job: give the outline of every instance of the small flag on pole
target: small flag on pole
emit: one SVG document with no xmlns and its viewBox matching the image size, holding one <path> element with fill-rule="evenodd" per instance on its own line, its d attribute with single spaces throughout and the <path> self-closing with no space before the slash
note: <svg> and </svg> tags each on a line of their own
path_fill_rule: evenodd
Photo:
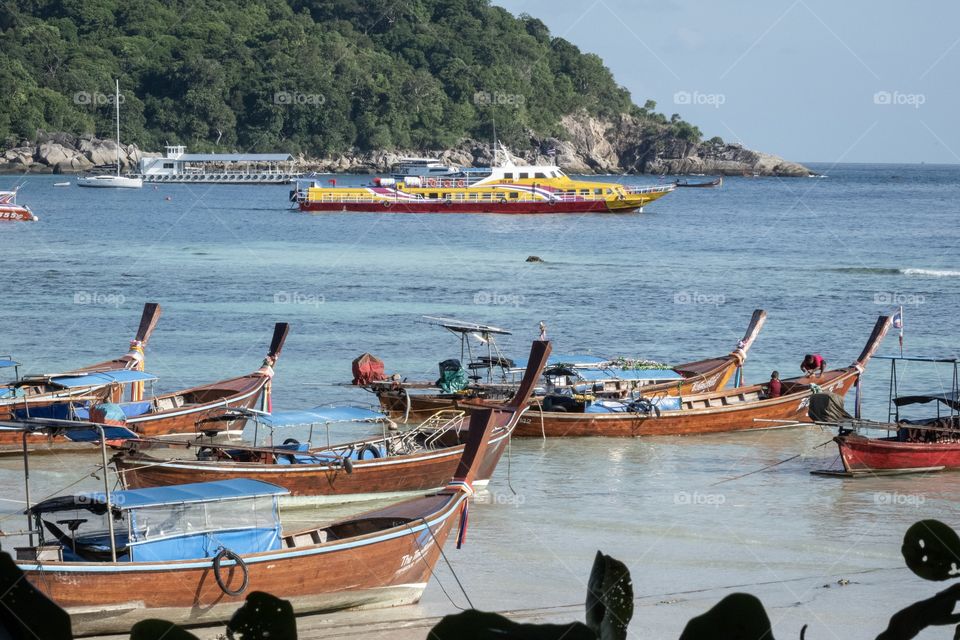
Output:
<svg viewBox="0 0 960 640">
<path fill-rule="evenodd" d="M 898 336 L 899 342 L 900 354 L 902 358 L 903 352 L 904 326 L 903 308 L 901 305 L 892 318 L 892 326 L 900 331 Z"/>
</svg>

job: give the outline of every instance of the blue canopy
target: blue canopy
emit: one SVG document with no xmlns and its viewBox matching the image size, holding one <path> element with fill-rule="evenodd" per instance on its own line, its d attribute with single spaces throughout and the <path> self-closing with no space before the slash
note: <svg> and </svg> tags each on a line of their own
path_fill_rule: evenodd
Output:
<svg viewBox="0 0 960 640">
<path fill-rule="evenodd" d="M 261 423 L 271 427 L 283 427 L 316 424 L 325 424 L 339 422 L 369 422 L 388 419 L 386 415 L 369 409 L 349 406 L 329 407 L 320 406 L 307 410 L 276 411 L 271 414 L 263 415 L 258 418 Z"/>
<path fill-rule="evenodd" d="M 154 381 L 158 379 L 155 375 L 135 370 L 114 370 L 109 371 L 67 376 L 56 376 L 51 378 L 51 382 L 66 388 L 90 386 L 104 386 L 110 384 L 126 384 L 138 382 Z"/>
<path fill-rule="evenodd" d="M 87 428 L 71 429 L 65 430 L 64 435 L 70 440 L 76 442 L 99 442 L 100 438 L 100 430 L 93 427 Z M 125 427 L 119 426 L 104 425 L 103 428 L 104 437 L 109 440 L 135 439 L 139 438 L 138 434 Z"/>
<path fill-rule="evenodd" d="M 0 368 L 5 368 L 19 366 L 20 363 L 16 361 L 8 359 L 0 359 Z"/>
<path fill-rule="evenodd" d="M 670 369 L 633 369 L 611 368 L 604 368 L 602 369 L 577 369 L 576 372 L 579 377 L 588 381 L 615 380 L 678 380 L 684 377 L 675 371 Z"/>
<path fill-rule="evenodd" d="M 113 508 L 120 511 L 157 506 L 213 502 L 270 496 L 285 495 L 289 493 L 287 489 L 268 483 L 250 479 L 240 478 L 218 481 L 186 484 L 130 490 L 113 491 L 110 495 Z M 83 508 L 102 511 L 106 504 L 106 495 L 101 492 L 91 492 L 69 496 L 57 496 L 39 503 L 30 509 L 30 513 L 41 513 Z"/>
<path fill-rule="evenodd" d="M 601 357 L 589 355 L 578 355 L 552 354 L 548 359 L 547 366 L 555 366 L 563 364 L 570 365 L 576 367 L 595 367 L 609 362 L 609 359 Z M 525 369 L 529 360 L 525 358 L 514 359 L 515 367 L 519 369 Z"/>
</svg>

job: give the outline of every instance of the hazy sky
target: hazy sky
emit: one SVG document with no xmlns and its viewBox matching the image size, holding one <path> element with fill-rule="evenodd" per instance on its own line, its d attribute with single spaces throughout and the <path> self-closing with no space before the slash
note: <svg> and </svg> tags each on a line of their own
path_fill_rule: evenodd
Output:
<svg viewBox="0 0 960 640">
<path fill-rule="evenodd" d="M 923 2 L 808 0 L 739 0 L 720 2 L 625 0 L 493 0 L 515 14 L 528 13 L 544 21 L 555 35 L 568 39 L 585 51 L 598 54 L 640 105 L 650 97 L 667 116 L 676 112 L 700 127 L 706 137 L 718 136 L 798 161 L 960 163 L 960 127 L 957 122 L 960 91 L 960 3 L 946 0 Z"/>
</svg>

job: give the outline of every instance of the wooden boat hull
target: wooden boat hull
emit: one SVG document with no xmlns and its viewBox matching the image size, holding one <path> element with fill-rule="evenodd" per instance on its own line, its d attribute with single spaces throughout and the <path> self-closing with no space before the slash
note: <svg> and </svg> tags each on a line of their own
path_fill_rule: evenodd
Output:
<svg viewBox="0 0 960 640">
<path fill-rule="evenodd" d="M 855 474 L 868 474 L 872 472 L 891 472 L 922 471 L 934 468 L 955 470 L 960 469 L 960 443 L 921 443 L 901 442 L 894 440 L 867 438 L 862 435 L 840 435 L 835 438 L 839 448 L 841 460 L 846 471 Z"/>
<path fill-rule="evenodd" d="M 392 419 L 410 422 L 421 422 L 438 411 L 452 409 L 468 411 L 485 403 L 497 402 L 468 396 L 458 396 L 454 394 L 410 394 L 403 390 L 384 389 L 377 392 L 381 410 Z M 722 359 L 724 363 L 702 375 L 684 379 L 683 381 L 649 385 L 643 387 L 644 393 L 661 396 L 672 396 L 704 393 L 723 388 L 731 379 L 740 363 L 733 357 Z M 528 419 L 539 415 L 540 411 L 534 403 L 526 414 Z"/>
<path fill-rule="evenodd" d="M 290 601 L 297 614 L 409 604 L 419 600 L 440 554 L 440 549 L 456 523 L 465 494 L 439 495 L 412 501 L 424 519 L 413 518 L 409 523 L 342 542 L 334 541 L 243 556 L 250 576 L 246 593 L 230 597 L 215 584 L 211 559 L 157 563 L 137 562 L 98 563 L 46 562 L 41 565 L 19 564 L 30 582 L 70 614 L 75 635 L 127 633 L 132 625 L 146 618 L 159 618 L 183 625 L 200 625 L 224 622 L 243 604 L 246 594 L 259 590 Z M 222 572 L 228 585 L 235 588 L 241 584 L 240 570 L 224 563 Z M 383 510 L 408 515 L 411 502 Z"/>
<path fill-rule="evenodd" d="M 514 437 L 631 437 L 693 435 L 774 428 L 810 421 L 807 413 L 811 392 L 808 388 L 801 391 L 773 398 L 692 409 L 664 411 L 658 416 L 653 414 L 615 413 L 587 413 L 531 412 L 522 416 L 514 432 Z M 826 392 L 845 395 L 856 379 L 855 369 L 828 381 L 822 379 L 818 382 Z M 737 398 L 737 390 L 707 394 L 716 398 Z M 744 392 L 756 391 L 758 387 L 745 387 Z"/>
<path fill-rule="evenodd" d="M 461 445 L 414 454 L 354 461 L 351 474 L 341 467 L 317 464 L 268 464 L 186 460 L 161 461 L 150 456 L 125 453 L 115 457 L 114 462 L 124 487 L 130 489 L 239 478 L 256 479 L 286 488 L 293 498 L 319 498 L 310 502 L 345 502 L 360 499 L 382 498 L 384 494 L 430 491 L 445 486 L 454 475 L 465 445 Z M 509 442 L 511 428 L 505 428 L 491 436 L 486 451 L 478 468 L 474 486 L 481 487 L 488 483 Z"/>
</svg>

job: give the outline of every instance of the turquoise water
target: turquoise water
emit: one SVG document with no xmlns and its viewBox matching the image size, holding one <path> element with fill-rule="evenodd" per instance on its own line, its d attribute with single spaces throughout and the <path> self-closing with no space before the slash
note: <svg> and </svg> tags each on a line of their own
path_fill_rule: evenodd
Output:
<svg viewBox="0 0 960 640">
<path fill-rule="evenodd" d="M 56 188 L 57 176 L 0 177 L 0 190 L 24 181 L 20 202 L 30 205 L 41 221 L 0 227 L 0 323 L 4 327 L 0 353 L 13 353 L 33 373 L 80 365 L 124 352 L 145 301 L 160 301 L 165 311 L 148 350 L 148 370 L 162 377 L 157 389 L 173 389 L 243 373 L 259 367 L 276 320 L 291 322 L 291 333 L 276 371 L 275 407 L 297 408 L 334 400 L 372 401 L 364 392 L 330 385 L 349 380 L 351 358 L 367 350 L 384 359 L 388 369 L 415 378 L 434 377 L 438 360 L 460 354 L 456 337 L 418 321 L 421 315 L 444 315 L 502 326 L 515 332 L 499 342 L 507 355 L 525 355 L 542 319 L 558 351 L 647 357 L 672 362 L 723 354 L 734 348 L 754 308 L 765 308 L 770 316 L 746 363 L 747 381 L 764 381 L 772 369 L 794 376 L 804 353 L 817 350 L 832 365 L 847 365 L 857 356 L 878 314 L 905 305 L 905 352 L 916 355 L 958 356 L 960 284 L 960 166 L 813 165 L 826 179 L 727 178 L 721 190 L 679 189 L 637 215 L 548 216 L 339 214 L 301 214 L 288 209 L 287 187 L 166 186 L 135 191 Z M 814 575 L 821 584 L 837 572 L 900 567 L 899 540 L 908 525 L 921 517 L 935 516 L 957 525 L 958 475 L 846 482 L 809 476 L 836 457 L 827 434 L 811 429 L 680 439 L 513 443 L 509 477 L 522 502 L 508 489 L 505 465 L 491 484 L 491 503 L 476 505 L 467 547 L 450 555 L 476 606 L 500 609 L 578 602 L 597 547 L 629 562 L 638 593 L 655 594 Z M 887 364 L 874 360 L 864 381 L 864 410 L 868 417 L 886 418 Z M 51 491 L 76 478 L 77 461 L 50 457 L 37 472 L 40 485 Z M 923 391 L 950 383 L 947 370 L 910 366 L 912 390 Z M 442 592 L 432 583 L 418 611 L 434 614 L 452 610 Z M 0 474 L 12 501 L 20 498 L 16 463 L 1 461 Z M 715 482 L 803 452 L 804 458 L 713 488 Z M 679 626 L 666 620 L 649 628 L 679 635 Z M 896 353 L 896 335 L 888 337 L 880 353 Z M 441 566 L 437 575 L 450 589 L 449 571 Z M 638 176 L 623 181 L 648 184 L 657 179 Z M 898 579 L 915 584 L 904 569 Z"/>
</svg>

